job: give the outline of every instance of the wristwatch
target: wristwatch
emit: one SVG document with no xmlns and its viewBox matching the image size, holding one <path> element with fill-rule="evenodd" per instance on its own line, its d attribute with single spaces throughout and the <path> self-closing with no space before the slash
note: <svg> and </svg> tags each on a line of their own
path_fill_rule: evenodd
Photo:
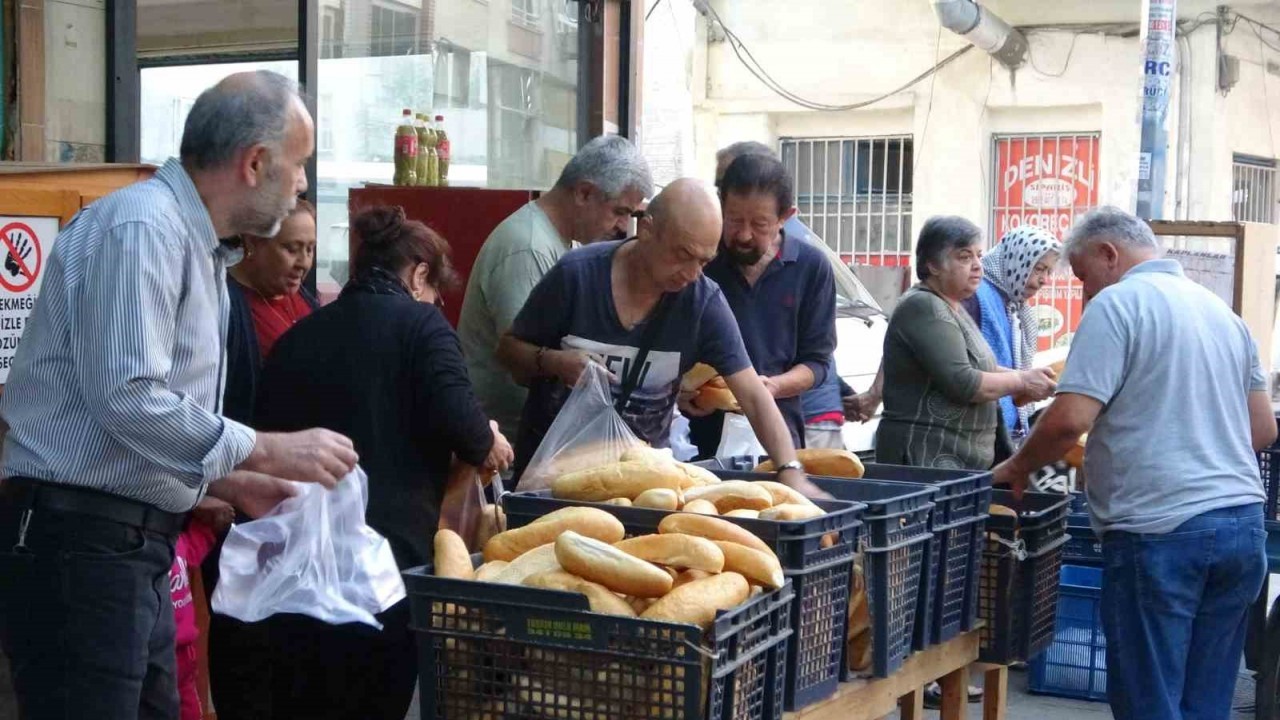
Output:
<svg viewBox="0 0 1280 720">
<path fill-rule="evenodd" d="M 779 475 L 786 470 L 796 470 L 801 472 L 805 472 L 805 466 L 798 460 L 793 460 L 782 464 L 776 467 L 775 475 Z"/>
</svg>

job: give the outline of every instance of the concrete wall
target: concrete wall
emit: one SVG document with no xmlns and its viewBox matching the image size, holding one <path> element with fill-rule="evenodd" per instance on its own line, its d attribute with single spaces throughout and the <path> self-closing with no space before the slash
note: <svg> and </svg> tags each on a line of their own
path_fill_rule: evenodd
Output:
<svg viewBox="0 0 1280 720">
<path fill-rule="evenodd" d="M 45 162 L 103 162 L 105 158 L 106 128 L 106 0 L 46 0 L 44 5 L 45 37 Z"/>
</svg>

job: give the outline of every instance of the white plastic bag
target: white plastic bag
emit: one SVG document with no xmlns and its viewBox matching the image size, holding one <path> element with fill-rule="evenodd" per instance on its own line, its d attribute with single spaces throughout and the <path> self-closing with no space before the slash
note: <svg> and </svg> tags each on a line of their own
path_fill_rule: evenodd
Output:
<svg viewBox="0 0 1280 720">
<path fill-rule="evenodd" d="M 365 524 L 368 479 L 358 466 L 331 491 L 312 483 L 296 483 L 297 495 L 281 503 L 265 517 L 232 527 L 223 546 L 219 563 L 220 577 L 211 603 L 214 611 L 249 623 L 282 613 L 304 614 L 330 624 L 358 622 L 381 628 L 375 616 L 406 597 L 405 589 L 388 541 Z"/>
<path fill-rule="evenodd" d="M 768 455 L 756 436 L 747 418 L 743 415 L 735 413 L 725 413 L 721 440 L 716 454 L 716 458 L 732 458 L 744 456 L 754 458 Z"/>
<path fill-rule="evenodd" d="M 595 363 L 589 363 L 545 435 L 519 481 L 518 490 L 525 491 L 546 489 L 557 476 L 617 461 L 624 451 L 632 447 L 646 445 L 630 429 L 615 410 L 607 369 Z"/>
<path fill-rule="evenodd" d="M 689 420 L 676 409 L 672 421 L 669 442 L 671 452 L 675 460 L 683 462 L 690 462 L 698 455 L 698 448 L 691 441 L 691 430 Z"/>
</svg>

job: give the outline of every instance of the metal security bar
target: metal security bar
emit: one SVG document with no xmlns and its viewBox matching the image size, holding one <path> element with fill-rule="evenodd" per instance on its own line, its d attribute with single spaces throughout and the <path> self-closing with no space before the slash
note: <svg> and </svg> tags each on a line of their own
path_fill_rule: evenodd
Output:
<svg viewBox="0 0 1280 720">
<path fill-rule="evenodd" d="M 1008 232 L 1026 226 L 1040 227 L 1062 240 L 1080 215 L 1098 205 L 1100 133 L 993 135 L 992 159 L 993 169 L 989 245 L 994 245 Z M 1069 345 L 1082 313 L 1082 289 L 1063 262 L 1033 301 L 1040 321 L 1040 350 Z"/>
<path fill-rule="evenodd" d="M 792 174 L 798 212 L 801 220 L 847 262 L 887 266 L 909 266 L 913 249 L 912 234 L 912 185 L 913 152 L 911 136 L 880 136 L 873 137 L 783 138 L 780 144 L 782 163 Z"/>
<path fill-rule="evenodd" d="M 1232 197 L 1233 219 L 1240 222 L 1275 223 L 1277 202 L 1276 189 L 1276 160 L 1236 154 L 1233 158 L 1232 172 L 1233 176 L 1233 192 Z"/>
</svg>

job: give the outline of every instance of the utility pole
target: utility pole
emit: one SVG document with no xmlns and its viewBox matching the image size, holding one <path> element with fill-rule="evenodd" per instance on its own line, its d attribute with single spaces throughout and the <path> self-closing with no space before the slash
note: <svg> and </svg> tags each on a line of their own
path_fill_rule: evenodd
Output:
<svg viewBox="0 0 1280 720">
<path fill-rule="evenodd" d="M 1144 49 L 1143 70 L 1143 91 L 1140 115 L 1141 132 L 1136 209 L 1137 216 L 1150 220 L 1163 218 L 1164 210 L 1168 132 L 1167 124 L 1172 77 L 1176 59 L 1176 0 L 1143 0 L 1144 18 L 1141 43 Z"/>
</svg>

